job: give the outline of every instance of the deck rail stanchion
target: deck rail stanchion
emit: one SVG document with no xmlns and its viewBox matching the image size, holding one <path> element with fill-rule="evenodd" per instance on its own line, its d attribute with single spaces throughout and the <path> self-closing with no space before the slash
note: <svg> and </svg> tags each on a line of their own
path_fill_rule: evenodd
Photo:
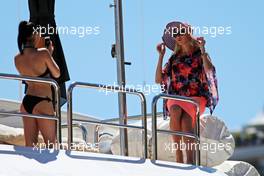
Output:
<svg viewBox="0 0 264 176">
<path fill-rule="evenodd" d="M 180 96 L 174 95 L 170 95 L 162 93 L 154 97 L 152 103 L 152 144 L 153 160 L 157 160 L 158 158 L 157 145 L 157 133 L 161 133 L 165 134 L 182 136 L 195 139 L 196 143 L 195 148 L 196 149 L 195 154 L 195 159 L 196 159 L 195 163 L 198 167 L 199 166 L 201 161 L 200 158 L 200 149 L 199 151 L 200 145 L 200 111 L 199 106 L 197 102 L 191 98 Z M 196 109 L 196 119 L 195 130 L 195 134 L 187 133 L 178 131 L 166 130 L 157 129 L 157 103 L 159 99 L 168 99 L 191 103 L 191 104 L 195 105 Z M 198 145 L 198 149 L 197 147 Z"/>
<path fill-rule="evenodd" d="M 73 142 L 73 126 L 72 128 L 73 121 L 92 124 L 99 125 L 103 125 L 120 128 L 127 129 L 129 128 L 134 129 L 143 130 L 142 141 L 144 146 L 143 155 L 144 158 L 147 158 L 147 124 L 146 103 L 146 99 L 143 93 L 138 91 L 134 89 L 122 88 L 118 86 L 109 86 L 97 84 L 88 83 L 80 82 L 74 82 L 68 87 L 67 96 L 68 101 L 67 104 L 67 113 L 68 133 L 68 146 L 72 146 Z M 135 95 L 139 97 L 141 101 L 142 124 L 142 126 L 129 125 L 117 124 L 106 122 L 92 120 L 74 119 L 73 118 L 73 109 L 72 105 L 73 97 L 73 91 L 76 87 L 85 88 L 96 89 L 101 90 L 105 90 L 113 92 L 124 93 Z"/>
<path fill-rule="evenodd" d="M 21 117 L 25 116 L 33 118 L 45 119 L 50 120 L 55 120 L 57 123 L 57 141 L 59 145 L 61 142 L 61 118 L 60 99 L 60 91 L 58 83 L 55 80 L 47 78 L 30 77 L 11 74 L 0 73 L 0 79 L 8 80 L 25 81 L 41 83 L 49 84 L 55 88 L 55 98 L 56 102 L 55 111 L 55 116 L 45 115 L 37 115 L 24 113 L 14 112 L 6 112 L 0 111 L 0 115 L 13 116 L 21 116 Z"/>
<path fill-rule="evenodd" d="M 88 130 L 87 129 L 83 124 L 79 123 L 74 123 L 76 124 L 72 124 L 72 126 L 78 128 L 80 131 L 81 129 L 82 135 L 82 137 L 83 141 L 87 142 Z M 63 123 L 62 125 L 61 123 L 61 129 L 66 128 L 68 129 L 68 124 L 67 123 Z"/>
</svg>

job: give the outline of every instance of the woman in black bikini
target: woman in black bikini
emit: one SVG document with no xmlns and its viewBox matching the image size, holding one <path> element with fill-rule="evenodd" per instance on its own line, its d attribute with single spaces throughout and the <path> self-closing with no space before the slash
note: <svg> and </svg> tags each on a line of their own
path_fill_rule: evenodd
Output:
<svg viewBox="0 0 264 176">
<path fill-rule="evenodd" d="M 22 21 L 19 25 L 18 38 L 18 47 L 20 52 L 15 58 L 15 65 L 19 73 L 23 76 L 44 77 L 51 77 L 58 78 L 60 75 L 60 70 L 55 62 L 52 57 L 53 48 L 51 43 L 48 49 L 44 49 L 45 41 L 43 37 L 39 36 L 39 34 L 35 32 L 35 28 L 34 24 L 26 21 Z M 28 88 L 25 96 L 21 105 L 20 110 L 23 114 L 24 113 L 43 115 L 54 115 L 54 111 L 52 99 L 52 94 L 51 85 L 42 83 L 27 82 Z M 24 116 L 23 119 L 24 126 L 25 146 L 33 146 L 38 143 L 38 135 L 40 131 L 44 139 L 45 144 L 52 143 L 54 144 L 56 139 L 56 128 L 55 121 L 51 120 L 37 119 Z"/>
</svg>

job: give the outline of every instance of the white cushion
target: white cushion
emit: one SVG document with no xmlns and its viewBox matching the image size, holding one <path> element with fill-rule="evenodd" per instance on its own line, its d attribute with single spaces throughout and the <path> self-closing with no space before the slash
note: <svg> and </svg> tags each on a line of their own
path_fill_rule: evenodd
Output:
<svg viewBox="0 0 264 176">
<path fill-rule="evenodd" d="M 200 125 L 201 147 L 201 165 L 209 167 L 215 166 L 220 164 L 227 160 L 234 152 L 235 144 L 234 138 L 228 130 L 226 126 L 223 121 L 214 116 L 208 115 L 203 115 L 200 119 Z M 158 159 L 168 161 L 175 161 L 176 156 L 175 151 L 172 144 L 173 144 L 172 138 L 170 135 L 158 133 L 157 137 L 158 149 Z M 134 130 L 128 130 L 128 136 L 129 156 L 142 156 L 142 133 L 138 131 Z M 120 154 L 120 136 L 118 135 L 113 138 L 111 146 L 111 150 L 113 154 Z M 169 130 L 169 119 L 157 122 L 157 128 L 160 129 Z M 150 136 L 151 132 L 149 129 L 148 133 L 148 137 L 149 145 L 151 144 L 151 138 Z M 184 160 L 186 160 L 186 154 L 187 153 L 183 152 Z M 149 152 L 147 153 L 151 154 L 151 146 L 148 147 Z"/>
<path fill-rule="evenodd" d="M 16 128 L 8 126 L 1 124 L 0 125 L 0 141 L 8 144 L 20 146 L 24 146 L 25 145 L 24 132 L 23 128 Z M 73 139 L 73 142 L 77 144 L 81 144 L 86 142 L 80 137 L 77 137 L 76 134 Z M 67 135 L 66 130 L 62 130 L 62 143 L 67 143 Z M 39 135 L 38 139 L 39 143 L 43 143 L 43 139 L 41 135 Z M 74 128 L 74 132 L 77 133 L 78 128 Z"/>
<path fill-rule="evenodd" d="M 227 127 L 224 122 L 215 116 L 207 115 L 203 115 L 201 118 L 200 123 L 200 127 L 201 145 L 205 148 L 201 150 L 202 165 L 205 166 L 212 167 L 220 164 L 227 160 L 230 156 L 231 157 L 234 151 L 235 145 L 235 141 L 232 135 L 229 131 Z M 204 144 L 210 144 L 208 145 L 202 145 Z"/>
<path fill-rule="evenodd" d="M 258 172 L 255 167 L 248 163 L 241 161 L 226 161 L 220 165 L 213 167 L 216 169 L 221 172 L 222 172 L 228 175 L 229 176 L 260 176 Z"/>
<path fill-rule="evenodd" d="M 200 143 L 201 155 L 201 166 L 212 167 L 218 165 L 222 163 L 232 156 L 235 147 L 235 143 L 234 139 L 232 135 L 227 128 L 223 121 L 214 116 L 208 115 L 203 115 L 200 119 L 200 139 L 201 139 Z M 173 145 L 172 137 L 170 135 L 162 134 L 157 134 L 158 142 L 158 159 L 162 160 L 171 161 L 175 161 L 176 156 L 175 149 Z M 160 124 L 158 128 L 160 129 L 169 130 L 169 119 Z M 186 153 L 183 147 L 183 151 L 184 162 L 186 159 Z"/>
<path fill-rule="evenodd" d="M 143 134 L 141 129 L 141 131 L 137 130 L 129 129 L 128 132 L 128 150 L 129 156 L 138 157 L 143 157 L 144 145 L 142 141 L 142 136 Z M 119 155 L 121 154 L 120 149 L 120 135 L 117 135 L 117 136 L 113 138 L 111 145 L 111 150 L 114 155 Z M 149 141 L 151 137 L 151 131 L 148 130 L 147 139 Z M 147 150 L 150 151 L 149 149 Z M 149 146 L 147 147 L 149 148 Z M 149 156 L 149 153 L 148 154 Z"/>
<path fill-rule="evenodd" d="M 24 144 L 24 134 L 23 129 L 19 128 L 15 128 L 7 126 L 0 124 L 0 141 L 10 144 L 16 145 L 20 145 L 23 146 Z"/>
</svg>

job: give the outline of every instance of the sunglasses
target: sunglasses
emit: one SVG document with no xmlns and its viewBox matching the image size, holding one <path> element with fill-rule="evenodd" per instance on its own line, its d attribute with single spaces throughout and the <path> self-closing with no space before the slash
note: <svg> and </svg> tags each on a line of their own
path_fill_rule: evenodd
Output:
<svg viewBox="0 0 264 176">
<path fill-rule="evenodd" d="M 179 36 L 183 36 L 188 33 L 188 30 L 185 28 L 181 28 L 181 30 L 179 31 L 176 29 L 173 30 L 173 37 L 175 38 Z"/>
</svg>

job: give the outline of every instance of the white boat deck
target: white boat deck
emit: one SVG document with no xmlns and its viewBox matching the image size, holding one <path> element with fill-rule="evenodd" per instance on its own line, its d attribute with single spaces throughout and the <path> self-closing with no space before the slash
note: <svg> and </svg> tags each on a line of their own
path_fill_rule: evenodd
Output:
<svg viewBox="0 0 264 176">
<path fill-rule="evenodd" d="M 188 175 L 203 176 L 226 176 L 226 174 L 221 173 L 215 169 L 182 164 L 158 161 L 154 163 L 150 160 L 145 160 L 137 158 L 117 156 L 102 154 L 82 152 L 69 152 L 64 150 L 56 151 L 51 151 L 45 150 L 41 152 L 32 148 L 24 147 L 19 147 L 8 145 L 0 145 L 0 163 L 1 167 L 0 172 L 0 176 L 23 176 L 21 175 L 34 176 L 38 175 L 45 176 L 52 176 L 50 175 L 59 176 L 86 175 L 109 176 L 138 176 L 142 175 L 147 176 L 178 176 Z"/>
</svg>

